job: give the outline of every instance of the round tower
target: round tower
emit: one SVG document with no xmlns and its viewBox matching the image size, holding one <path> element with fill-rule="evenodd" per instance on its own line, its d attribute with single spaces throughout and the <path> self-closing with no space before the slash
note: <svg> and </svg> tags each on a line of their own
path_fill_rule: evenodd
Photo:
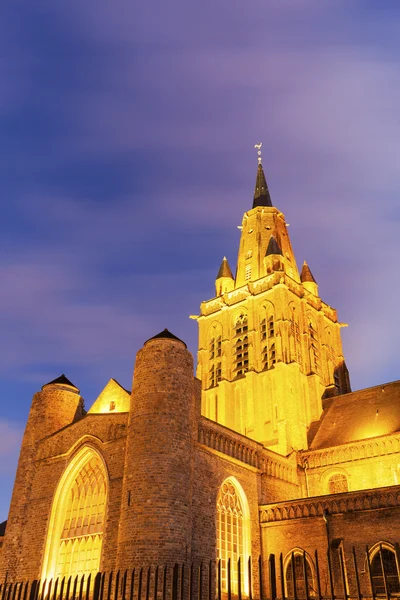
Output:
<svg viewBox="0 0 400 600">
<path fill-rule="evenodd" d="M 194 390 L 193 359 L 184 342 L 165 329 L 146 342 L 137 355 L 134 375 L 128 431 L 118 548 L 118 568 L 122 569 L 138 565 L 182 562 L 190 558 L 191 535 L 192 459 L 192 447 L 196 426 Z"/>
<path fill-rule="evenodd" d="M 17 470 L 10 507 L 5 537 L 0 575 L 7 572 L 11 580 L 26 578 L 38 578 L 41 569 L 40 556 L 33 551 L 32 536 L 37 539 L 40 532 L 35 520 L 32 520 L 30 511 L 32 486 L 35 479 L 37 454 L 40 440 L 58 431 L 83 415 L 83 400 L 78 389 L 63 374 L 56 379 L 43 386 L 41 390 L 34 395 L 22 442 Z"/>
<path fill-rule="evenodd" d="M 41 439 L 58 431 L 62 428 L 70 424 L 83 415 L 83 400 L 80 395 L 80 390 L 66 378 L 63 373 L 61 376 L 50 382 L 42 386 L 41 391 L 36 393 L 33 397 L 25 433 L 24 438 L 27 437 L 29 442 L 33 442 Z"/>
</svg>

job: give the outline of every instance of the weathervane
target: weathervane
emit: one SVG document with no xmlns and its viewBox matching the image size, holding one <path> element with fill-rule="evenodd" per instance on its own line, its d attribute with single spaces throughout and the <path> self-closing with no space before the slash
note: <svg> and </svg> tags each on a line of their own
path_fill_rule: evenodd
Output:
<svg viewBox="0 0 400 600">
<path fill-rule="evenodd" d="M 262 161 L 262 154 L 261 150 L 262 146 L 262 142 L 261 142 L 257 144 L 253 147 L 257 149 L 258 159 L 258 164 L 261 165 Z"/>
</svg>

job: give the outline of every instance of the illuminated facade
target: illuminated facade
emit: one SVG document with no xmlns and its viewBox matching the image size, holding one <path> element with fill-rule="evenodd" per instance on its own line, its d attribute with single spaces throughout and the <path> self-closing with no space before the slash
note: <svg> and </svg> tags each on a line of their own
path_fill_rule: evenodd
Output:
<svg viewBox="0 0 400 600">
<path fill-rule="evenodd" d="M 234 573 L 241 558 L 240 577 L 246 594 L 252 579 L 245 566 L 249 557 L 282 552 L 285 593 L 292 594 L 292 572 L 295 568 L 298 589 L 315 594 L 314 549 L 324 555 L 329 546 L 334 566 L 339 551 L 354 546 L 360 558 L 369 543 L 372 573 L 377 589 L 382 587 L 382 560 L 388 567 L 390 589 L 400 591 L 394 545 L 400 539 L 400 381 L 352 393 L 342 350 L 337 312 L 319 297 L 318 286 L 306 262 L 299 273 L 283 214 L 273 205 L 260 161 L 252 208 L 244 214 L 235 278 L 225 257 L 215 281 L 216 297 L 202 303 L 198 320 L 199 336 L 197 379 L 193 375 L 193 360 L 184 343 L 166 330 L 147 341 L 137 355 L 132 391 L 125 390 L 112 378 L 86 413 L 78 389 L 64 375 L 45 385 L 34 397 L 24 435 L 9 516 L 0 548 L 0 576 L 15 579 L 64 576 L 158 564 L 221 559 L 222 586 L 226 587 L 228 558 Z M 351 592 L 355 584 L 349 570 L 347 586 Z"/>
</svg>

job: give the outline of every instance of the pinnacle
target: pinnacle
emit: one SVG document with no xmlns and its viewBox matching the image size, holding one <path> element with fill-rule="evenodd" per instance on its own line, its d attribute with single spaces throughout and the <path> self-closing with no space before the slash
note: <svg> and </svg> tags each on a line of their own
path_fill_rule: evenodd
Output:
<svg viewBox="0 0 400 600">
<path fill-rule="evenodd" d="M 228 277 L 232 279 L 234 279 L 228 262 L 226 257 L 224 256 L 217 275 L 217 279 L 218 279 L 222 277 Z"/>
<path fill-rule="evenodd" d="M 307 282 L 309 282 L 316 283 L 316 282 L 308 265 L 305 260 L 304 261 L 300 277 L 302 283 Z"/>
</svg>

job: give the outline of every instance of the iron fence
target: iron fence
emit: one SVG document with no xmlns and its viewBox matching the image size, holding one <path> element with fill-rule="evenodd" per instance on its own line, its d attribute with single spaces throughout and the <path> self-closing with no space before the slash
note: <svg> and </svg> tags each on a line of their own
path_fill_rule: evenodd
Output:
<svg viewBox="0 0 400 600">
<path fill-rule="evenodd" d="M 376 554 L 379 559 L 372 562 L 368 546 L 361 558 L 363 563 L 360 569 L 360 556 L 353 547 L 348 556 L 340 546 L 335 552 L 330 550 L 321 558 L 316 550 L 312 558 L 307 552 L 293 552 L 287 556 L 270 554 L 265 562 L 260 556 L 255 563 L 249 558 L 246 565 L 241 564 L 241 559 L 234 565 L 230 558 L 223 565 L 221 560 L 207 562 L 141 567 L 127 570 L 84 574 L 47 580 L 19 581 L 13 582 L 5 580 L 0 586 L 0 600 L 245 600 L 371 600 L 400 598 L 400 557 L 399 544 L 394 545 L 393 560 L 389 561 L 385 555 L 386 548 L 381 545 Z"/>
</svg>

